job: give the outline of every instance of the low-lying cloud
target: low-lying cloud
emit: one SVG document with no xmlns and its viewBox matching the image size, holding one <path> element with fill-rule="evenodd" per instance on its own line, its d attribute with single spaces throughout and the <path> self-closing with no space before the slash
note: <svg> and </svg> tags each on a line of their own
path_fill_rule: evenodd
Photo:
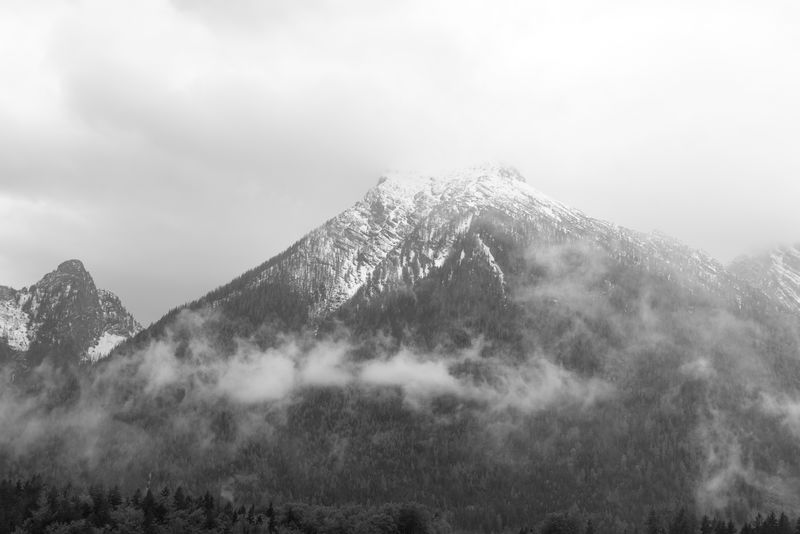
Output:
<svg viewBox="0 0 800 534">
<path fill-rule="evenodd" d="M 145 392 L 154 393 L 169 386 L 193 384 L 194 395 L 209 397 L 226 397 L 238 403 L 247 404 L 284 400 L 306 387 L 327 387 L 398 388 L 412 405 L 439 395 L 449 395 L 483 403 L 496 410 L 512 408 L 524 411 L 540 410 L 557 401 L 569 400 L 588 406 L 612 391 L 611 385 L 598 378 L 581 378 L 568 370 L 551 362 L 543 354 L 530 354 L 528 360 L 514 364 L 500 358 L 481 359 L 473 348 L 456 354 L 424 353 L 407 348 L 391 353 L 378 353 L 365 360 L 356 360 L 353 356 L 355 347 L 346 341 L 314 340 L 285 337 L 274 348 L 262 349 L 250 340 L 238 340 L 234 354 L 226 356 L 219 355 L 204 337 L 203 317 L 184 311 L 177 321 L 177 328 L 188 327 L 193 333 L 183 358 L 178 358 L 178 342 L 173 331 L 164 338 L 153 342 L 138 354 L 118 364 L 111 363 L 104 376 L 115 377 L 118 373 L 117 365 L 136 365 L 136 374 L 143 380 Z M 479 379 L 458 370 L 463 362 L 474 362 L 487 370 L 489 379 Z"/>
<path fill-rule="evenodd" d="M 280 412 L 303 398 L 303 391 L 316 388 L 358 391 L 367 396 L 376 392 L 393 391 L 400 395 L 407 410 L 426 412 L 434 399 L 445 396 L 473 406 L 476 414 L 490 415 L 510 411 L 530 414 L 553 407 L 582 410 L 614 394 L 612 386 L 602 380 L 583 378 L 533 352 L 526 361 L 513 363 L 500 357 L 481 357 L 475 347 L 458 353 L 420 352 L 407 347 L 393 352 L 380 350 L 369 358 L 356 357 L 356 347 L 348 341 L 297 336 L 284 336 L 271 348 L 262 348 L 252 339 L 238 339 L 231 353 L 221 352 L 207 336 L 209 315 L 185 311 L 164 336 L 129 354 L 119 355 L 76 378 L 78 390 L 66 403 L 52 403 L 52 391 L 71 391 L 60 372 L 46 364 L 34 370 L 32 378 L 41 386 L 37 393 L 20 394 L 11 387 L 0 392 L 0 446 L 13 455 L 26 455 L 49 443 L 61 442 L 61 468 L 68 469 L 71 462 L 87 462 L 96 468 L 111 453 L 121 465 L 158 448 L 160 439 L 169 439 L 136 422 L 143 417 L 167 425 L 176 436 L 189 436 L 199 451 L 214 446 L 219 429 L 212 416 L 219 406 L 237 406 L 232 424 L 239 437 L 271 435 L 270 424 L 259 414 Z M 479 366 L 482 372 L 476 375 L 464 370 L 470 366 Z"/>
</svg>

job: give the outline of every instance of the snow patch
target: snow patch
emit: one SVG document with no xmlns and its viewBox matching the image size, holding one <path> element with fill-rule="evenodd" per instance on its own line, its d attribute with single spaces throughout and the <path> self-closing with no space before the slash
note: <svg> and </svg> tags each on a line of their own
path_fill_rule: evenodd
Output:
<svg viewBox="0 0 800 534">
<path fill-rule="evenodd" d="M 30 321 L 28 314 L 24 312 L 19 304 L 16 300 L 2 300 L 0 303 L 0 338 L 5 338 L 8 344 L 12 349 L 20 351 L 25 351 L 29 349 L 31 334 L 28 328 Z"/>
<path fill-rule="evenodd" d="M 504 273 L 496 261 L 494 256 L 489 246 L 477 235 L 477 241 L 478 249 L 484 256 L 489 266 L 495 274 L 499 281 L 502 289 L 505 290 L 505 284 Z"/>
<path fill-rule="evenodd" d="M 84 359 L 94 363 L 101 359 L 106 357 L 118 345 L 127 339 L 126 337 L 108 332 L 104 332 L 92 347 L 89 348 Z"/>
</svg>

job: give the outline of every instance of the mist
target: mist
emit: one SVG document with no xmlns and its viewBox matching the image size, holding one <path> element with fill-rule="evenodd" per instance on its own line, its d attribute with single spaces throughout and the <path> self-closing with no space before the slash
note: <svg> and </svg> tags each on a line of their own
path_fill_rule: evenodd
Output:
<svg viewBox="0 0 800 534">
<path fill-rule="evenodd" d="M 284 503 L 308 494 L 325 502 L 413 499 L 465 512 L 483 497 L 528 506 L 528 492 L 546 491 L 549 500 L 539 510 L 563 510 L 584 501 L 587 510 L 612 508 L 632 522 L 648 507 L 670 505 L 741 521 L 762 509 L 800 509 L 800 470 L 793 460 L 799 431 L 796 386 L 800 376 L 800 342 L 797 319 L 699 254 L 660 237 L 621 232 L 590 239 L 563 237 L 535 226 L 521 231 L 486 214 L 452 244 L 451 255 L 417 284 L 386 284 L 360 302 L 357 296 L 330 317 L 293 323 L 276 314 L 238 315 L 235 301 L 173 312 L 165 323 L 120 346 L 107 360 L 73 369 L 52 358 L 0 392 L 0 423 L 11 431 L 0 436 L 0 461 L 12 476 L 38 470 L 53 479 L 121 485 L 129 490 L 152 484 L 215 492 L 234 503 L 272 499 Z M 268 287 L 245 304 L 249 307 L 286 301 L 282 288 Z"/>
<path fill-rule="evenodd" d="M 254 439 L 270 441 L 274 426 L 280 425 L 289 410 L 303 402 L 307 391 L 339 391 L 345 395 L 378 396 L 399 395 L 404 409 L 428 417 L 437 398 L 449 398 L 488 420 L 504 413 L 531 414 L 557 407 L 584 410 L 613 395 L 613 386 L 599 379 L 583 378 L 549 361 L 544 354 L 532 354 L 525 362 L 514 364 L 502 358 L 480 359 L 480 338 L 474 347 L 460 352 L 424 352 L 408 347 L 377 352 L 365 360 L 359 346 L 339 333 L 335 339 L 321 339 L 310 335 L 280 334 L 274 346 L 264 348 L 254 339 L 233 339 L 233 352 L 220 351 L 209 334 L 217 311 L 181 312 L 165 333 L 145 346 L 103 362 L 76 375 L 44 362 L 20 385 L 5 377 L 6 386 L 0 394 L 1 449 L 12 465 L 22 466 L 49 450 L 52 472 L 74 476 L 87 468 L 92 477 L 128 472 L 139 459 L 154 456 L 171 440 L 188 440 L 195 448 L 193 455 L 231 453 L 240 445 Z M 480 365 L 480 375 L 467 371 L 470 364 Z M 219 430 L 220 419 L 210 414 L 217 413 L 229 430 Z M 231 431 L 231 436 L 221 439 L 219 434 Z"/>
</svg>

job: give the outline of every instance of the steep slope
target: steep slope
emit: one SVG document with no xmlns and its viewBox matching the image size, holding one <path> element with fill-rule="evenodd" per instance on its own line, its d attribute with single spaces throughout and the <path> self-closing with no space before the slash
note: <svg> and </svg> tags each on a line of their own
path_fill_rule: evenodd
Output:
<svg viewBox="0 0 800 534">
<path fill-rule="evenodd" d="M 59 361 L 79 360 L 84 361 L 95 361 L 108 355 L 113 347 L 139 331 L 141 327 L 122 305 L 118 297 L 109 291 L 97 289 L 91 276 L 79 260 L 70 260 L 62 263 L 53 271 L 45 275 L 41 280 L 27 288 L 16 290 L 6 287 L 0 287 L 0 341 L 19 363 L 25 368 L 36 366 L 45 356 L 52 356 Z"/>
<path fill-rule="evenodd" d="M 441 175 L 397 173 L 387 175 L 355 205 L 308 234 L 284 252 L 187 306 L 191 309 L 214 308 L 225 310 L 228 317 L 238 317 L 250 322 L 253 329 L 268 321 L 277 322 L 281 328 L 315 328 L 358 294 L 366 299 L 396 285 L 412 285 L 443 264 L 454 254 L 459 243 L 490 220 L 519 246 L 546 246 L 581 241 L 609 251 L 622 261 L 660 272 L 674 271 L 699 289 L 711 291 L 734 302 L 763 299 L 764 295 L 730 274 L 716 261 L 665 236 L 643 234 L 589 217 L 537 191 L 513 168 L 495 165 L 484 165 Z M 492 251 L 483 243 L 480 247 L 486 261 L 493 265 Z M 156 333 L 174 316 L 174 312 L 143 337 Z M 503 270 L 494 264 L 493 271 L 502 280 Z"/>
<path fill-rule="evenodd" d="M 780 247 L 760 256 L 738 258 L 730 265 L 730 270 L 754 286 L 760 289 L 796 313 L 800 313 L 800 244 Z"/>
</svg>

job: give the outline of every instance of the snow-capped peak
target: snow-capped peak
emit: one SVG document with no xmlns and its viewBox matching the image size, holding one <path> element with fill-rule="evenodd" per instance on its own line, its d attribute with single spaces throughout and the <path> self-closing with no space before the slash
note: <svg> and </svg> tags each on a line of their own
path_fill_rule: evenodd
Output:
<svg viewBox="0 0 800 534">
<path fill-rule="evenodd" d="M 411 188 L 417 187 L 421 189 L 430 184 L 444 184 L 458 181 L 463 182 L 475 181 L 481 179 L 501 179 L 526 183 L 525 179 L 518 170 L 513 167 L 497 163 L 487 163 L 453 170 L 439 171 L 432 170 L 426 171 L 405 171 L 397 170 L 386 172 L 379 180 L 379 185 L 388 181 L 398 184 L 405 184 Z"/>
<path fill-rule="evenodd" d="M 496 215 L 534 227 L 555 239 L 587 234 L 592 227 L 612 231 L 617 227 L 589 218 L 532 188 L 515 168 L 504 165 L 487 164 L 448 172 L 387 172 L 362 200 L 310 233 L 293 246 L 279 261 L 271 260 L 247 274 L 248 282 L 227 293 L 223 288 L 206 302 L 215 306 L 252 288 L 289 276 L 296 287 L 304 294 L 319 295 L 309 311 L 311 318 L 321 317 L 336 309 L 369 283 L 372 290 L 380 290 L 382 283 L 391 279 L 411 281 L 427 276 L 431 269 L 443 265 L 461 236 L 468 232 L 476 220 L 485 215 Z"/>
<path fill-rule="evenodd" d="M 393 171 L 385 173 L 378 182 L 378 189 L 401 197 L 406 196 L 414 197 L 419 194 L 435 194 L 454 187 L 463 187 L 480 182 L 493 183 L 506 187 L 513 187 L 519 184 L 525 184 L 526 180 L 515 168 L 504 165 L 491 163 L 443 172 L 429 171 L 425 172 Z"/>
<path fill-rule="evenodd" d="M 580 214 L 553 200 L 529 186 L 519 172 L 512 167 L 498 164 L 486 164 L 448 172 L 386 172 L 363 199 L 306 236 L 293 247 L 294 252 L 281 262 L 270 261 L 250 273 L 245 288 L 252 288 L 286 274 L 287 268 L 302 292 L 324 295 L 311 312 L 312 317 L 323 315 L 352 297 L 374 274 L 378 266 L 412 240 L 431 241 L 421 265 L 415 272 L 424 274 L 432 266 L 441 264 L 449 252 L 449 248 L 462 232 L 467 231 L 473 219 L 488 210 L 498 210 L 513 218 L 528 220 L 543 218 L 564 221 L 574 221 Z M 227 296 L 223 290 L 209 303 L 216 305 L 243 292 L 237 289 Z"/>
<path fill-rule="evenodd" d="M 379 181 L 376 187 L 367 194 L 365 201 L 372 201 L 375 196 L 391 199 L 394 203 L 398 203 L 420 207 L 446 203 L 456 207 L 465 208 L 476 207 L 476 203 L 485 205 L 489 203 L 502 204 L 528 203 L 533 202 L 541 209 L 552 215 L 562 216 L 579 213 L 531 186 L 518 170 L 511 166 L 495 163 L 486 164 L 442 172 L 418 172 L 396 171 L 385 173 Z"/>
<path fill-rule="evenodd" d="M 494 273 L 501 294 L 506 294 L 506 284 L 514 278 L 505 275 L 508 247 L 542 248 L 574 242 L 581 242 L 612 254 L 615 259 L 670 277 L 676 275 L 696 287 L 741 303 L 749 290 L 710 257 L 661 236 L 644 234 L 590 217 L 536 190 L 513 167 L 491 163 L 453 171 L 439 172 L 386 172 L 360 201 L 306 235 L 285 251 L 190 305 L 194 307 L 231 305 L 232 310 L 241 309 L 240 302 L 252 309 L 253 295 L 277 292 L 302 295 L 302 321 L 314 324 L 355 299 L 368 299 L 393 288 L 413 285 L 440 269 L 447 269 L 449 258 L 470 258 L 473 266 Z M 281 314 L 265 304 L 270 313 Z"/>
</svg>

